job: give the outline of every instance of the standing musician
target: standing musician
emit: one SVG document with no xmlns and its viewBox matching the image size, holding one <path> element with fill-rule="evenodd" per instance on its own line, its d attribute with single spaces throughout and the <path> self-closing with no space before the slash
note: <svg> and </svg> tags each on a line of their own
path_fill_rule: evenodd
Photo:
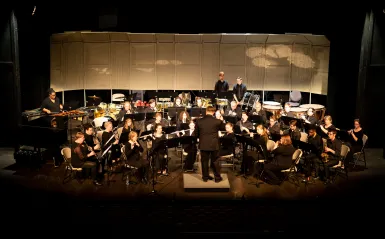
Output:
<svg viewBox="0 0 385 239">
<path fill-rule="evenodd" d="M 319 176 L 319 165 L 322 164 L 321 158 L 321 154 L 323 150 L 323 143 L 322 139 L 316 132 L 316 127 L 312 125 L 309 129 L 308 134 L 308 143 L 314 146 L 314 152 L 309 152 L 309 153 L 306 157 L 306 159 L 313 163 L 313 165 L 315 169 L 315 178 L 317 179 Z M 311 164 L 308 164 L 307 171 L 309 175 L 311 171 Z"/>
<path fill-rule="evenodd" d="M 177 123 L 177 129 L 178 131 L 182 130 L 186 129 L 184 128 L 187 123 L 187 125 L 189 124 L 191 119 L 190 118 L 189 113 L 187 111 L 184 111 L 180 112 Z"/>
<path fill-rule="evenodd" d="M 174 108 L 175 107 L 184 107 L 182 103 L 182 101 L 180 97 L 176 97 L 175 100 Z"/>
<path fill-rule="evenodd" d="M 338 164 L 340 160 L 341 150 L 342 146 L 342 142 L 338 139 L 336 137 L 337 131 L 334 129 L 330 129 L 328 133 L 329 140 L 328 138 L 327 142 L 327 146 L 325 146 L 324 151 L 325 152 L 321 154 L 322 159 L 322 163 L 324 170 L 326 179 L 325 184 L 329 184 L 330 182 L 329 178 L 330 174 L 329 167 L 331 167 Z"/>
<path fill-rule="evenodd" d="M 192 172 L 194 171 L 193 167 L 196 159 L 197 152 L 197 148 L 196 144 L 187 144 L 182 146 L 185 153 L 187 153 L 186 161 L 185 162 L 184 167 L 184 171 L 187 172 Z M 189 124 L 189 130 L 187 131 L 182 132 L 182 136 L 194 136 L 195 134 L 195 125 L 194 121 L 191 121 Z"/>
<path fill-rule="evenodd" d="M 56 93 L 51 87 L 48 91 L 48 97 L 44 99 L 41 105 L 40 109 L 47 114 L 56 113 L 61 112 L 59 111 L 63 110 L 63 106 L 61 103 L 59 98 L 57 96 L 56 98 Z"/>
<path fill-rule="evenodd" d="M 245 84 L 242 83 L 242 79 L 241 77 L 237 77 L 237 83 L 233 88 L 233 92 L 234 100 L 236 101 L 237 105 L 239 105 L 241 100 L 243 100 L 243 98 L 246 92 L 247 92 L 247 88 Z"/>
<path fill-rule="evenodd" d="M 223 123 L 219 120 L 214 118 L 215 108 L 211 106 L 206 108 L 206 115 L 202 118 L 197 121 L 196 126 L 196 135 L 199 140 L 199 147 L 201 154 L 202 178 L 204 182 L 214 179 L 209 175 L 209 161 L 211 158 L 211 167 L 213 171 L 215 179 L 215 182 L 219 182 L 223 180 L 220 174 L 220 163 L 218 159 L 219 142 L 219 138 L 218 131 L 220 131 L 221 126 Z"/>
<path fill-rule="evenodd" d="M 123 109 L 119 111 L 117 118 L 119 122 L 119 125 L 117 126 L 121 127 L 124 123 L 124 116 L 127 114 L 132 114 L 133 112 L 131 107 L 131 103 L 129 102 L 125 102 L 124 105 Z"/>
<path fill-rule="evenodd" d="M 154 129 L 157 127 L 155 126 L 159 124 L 163 127 L 167 127 L 169 124 L 169 123 L 166 119 L 162 118 L 162 113 L 159 112 L 155 114 L 155 119 L 153 119 L 149 122 L 151 123 L 146 126 L 148 127 L 146 127 L 148 131 L 152 129 Z"/>
<path fill-rule="evenodd" d="M 348 143 L 349 141 L 349 147 L 351 148 L 351 152 L 354 154 L 355 153 L 360 152 L 363 146 L 363 142 L 362 139 L 364 134 L 362 129 L 361 126 L 359 119 L 355 119 L 354 122 L 354 129 L 349 130 L 348 133 L 350 136 Z"/>
<path fill-rule="evenodd" d="M 281 116 L 287 116 L 285 117 L 295 118 L 295 116 L 293 112 L 291 111 L 291 107 L 290 103 L 285 103 L 284 107 L 284 111 L 281 112 Z"/>
<path fill-rule="evenodd" d="M 168 174 L 168 164 L 167 160 L 168 158 L 166 149 L 158 149 L 161 151 L 153 152 L 153 157 L 155 157 L 155 170 L 158 170 L 157 174 L 161 174 L 167 176 Z M 163 134 L 162 129 L 162 125 L 160 124 L 156 124 L 154 134 L 150 135 L 153 141 L 152 146 L 153 149 L 156 149 L 161 142 L 162 140 L 166 140 L 166 135 Z"/>
<path fill-rule="evenodd" d="M 258 115 L 261 116 L 263 124 L 265 124 L 267 121 L 266 113 L 265 110 L 262 109 L 262 106 L 260 102 L 259 101 L 255 101 L 253 109 L 250 112 L 250 114 L 254 115 Z"/>
<path fill-rule="evenodd" d="M 95 152 L 93 151 L 87 153 L 88 151 L 87 147 L 83 144 L 85 140 L 84 134 L 80 132 L 77 132 L 75 136 L 75 140 L 72 145 L 71 150 L 71 163 L 73 167 L 78 168 L 82 168 L 84 173 L 87 169 L 92 171 L 91 172 L 91 176 L 93 180 L 93 183 L 98 186 L 102 185 L 96 179 L 96 163 L 89 160 L 91 159 L 95 156 Z"/>
<path fill-rule="evenodd" d="M 127 143 L 125 143 L 124 150 L 124 155 L 121 156 L 126 159 L 126 163 L 129 165 L 137 168 L 137 177 L 143 184 L 147 184 L 148 182 L 148 176 L 149 162 L 142 157 L 143 150 L 142 146 L 138 143 L 138 137 L 137 132 L 133 131 L 131 131 L 128 136 L 129 139 Z"/>
<path fill-rule="evenodd" d="M 229 89 L 229 85 L 227 81 L 225 80 L 224 79 L 224 72 L 219 72 L 219 79 L 216 83 L 215 85 L 214 92 L 215 93 L 216 93 L 218 97 L 219 93 L 223 92 L 227 92 Z"/>
<path fill-rule="evenodd" d="M 154 99 L 150 99 L 148 103 L 149 105 L 145 110 L 146 113 L 153 112 L 157 112 L 156 105 L 156 101 Z"/>
<path fill-rule="evenodd" d="M 119 143 L 122 144 L 122 143 L 125 144 L 129 139 L 129 134 L 130 132 L 135 130 L 135 127 L 133 122 L 131 118 L 128 118 L 124 120 L 124 122 L 123 126 L 117 129 L 117 138 L 119 139 Z"/>
<path fill-rule="evenodd" d="M 250 130 L 253 130 L 254 128 L 253 124 L 249 121 L 248 120 L 248 116 L 246 112 L 242 112 L 242 115 L 241 120 L 238 121 L 236 125 L 240 127 L 241 132 L 245 131 L 246 133 L 250 133 Z"/>
<path fill-rule="evenodd" d="M 328 135 L 329 130 L 336 130 L 336 128 L 332 123 L 332 117 L 328 115 L 327 114 L 324 118 L 324 124 L 319 126 L 321 127 L 320 128 L 323 133 Z"/>
<path fill-rule="evenodd" d="M 104 127 L 105 125 L 105 130 L 102 135 L 102 149 L 103 151 L 107 149 L 110 145 L 112 145 L 110 149 L 111 151 L 111 161 L 114 160 L 119 159 L 120 155 L 120 151 L 118 146 L 119 140 L 118 141 L 117 136 L 113 139 L 111 139 L 108 143 L 108 141 L 113 135 L 113 127 L 112 122 L 108 121 L 109 122 L 105 122 Z"/>
<path fill-rule="evenodd" d="M 290 128 L 289 131 L 290 136 L 292 140 L 300 141 L 299 140 L 301 139 L 301 135 L 300 131 L 297 126 L 297 120 L 291 120 L 289 123 Z"/>
<path fill-rule="evenodd" d="M 280 140 L 276 142 L 273 152 L 275 160 L 278 163 L 269 162 L 263 165 L 257 163 L 256 170 L 257 174 L 261 173 L 263 167 L 268 183 L 276 185 L 281 182 L 280 178 L 281 174 L 281 170 L 287 169 L 291 167 L 292 163 L 292 157 L 296 149 L 293 147 L 291 139 L 289 135 L 283 135 Z"/>
<path fill-rule="evenodd" d="M 305 123 L 313 125 L 317 124 L 318 120 L 317 119 L 314 115 L 314 108 L 309 108 L 307 111 L 306 115 L 302 115 L 302 117 L 301 117 L 304 121 Z"/>
<path fill-rule="evenodd" d="M 280 123 L 277 121 L 276 116 L 272 115 L 269 120 L 269 125 L 267 129 L 267 133 L 270 135 L 279 135 L 281 134 Z"/>
<path fill-rule="evenodd" d="M 238 119 L 242 117 L 242 111 L 240 107 L 237 107 L 237 102 L 235 101 L 231 101 L 230 106 L 230 108 L 226 109 L 225 114 L 223 115 L 228 116 L 237 117 Z"/>
</svg>

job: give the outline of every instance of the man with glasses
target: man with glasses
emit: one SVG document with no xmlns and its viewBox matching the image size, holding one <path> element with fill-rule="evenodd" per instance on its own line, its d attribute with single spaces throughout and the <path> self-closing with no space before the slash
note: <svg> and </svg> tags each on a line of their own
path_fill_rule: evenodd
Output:
<svg viewBox="0 0 385 239">
<path fill-rule="evenodd" d="M 341 150 L 342 146 L 342 142 L 338 139 L 337 140 L 336 135 L 337 131 L 334 129 L 330 129 L 328 132 L 328 137 L 327 144 L 324 149 L 324 153 L 321 155 L 323 159 L 323 164 L 325 173 L 325 177 L 326 179 L 325 184 L 329 184 L 330 183 L 329 176 L 330 176 L 329 167 L 331 167 L 338 164 L 340 160 Z"/>
<path fill-rule="evenodd" d="M 42 102 L 40 109 L 44 112 L 48 114 L 54 113 L 58 113 L 59 112 L 63 109 L 63 105 L 61 103 L 59 98 L 57 96 L 56 98 L 56 93 L 51 87 L 48 91 L 49 96 Z"/>
</svg>

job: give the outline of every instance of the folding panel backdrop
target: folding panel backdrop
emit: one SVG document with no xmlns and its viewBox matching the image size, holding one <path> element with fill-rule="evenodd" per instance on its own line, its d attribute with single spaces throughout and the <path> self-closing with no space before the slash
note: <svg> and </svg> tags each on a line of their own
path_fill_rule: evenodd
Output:
<svg viewBox="0 0 385 239">
<path fill-rule="evenodd" d="M 329 55 L 329 42 L 324 36 L 306 35 L 219 34 L 199 34 L 195 35 L 165 34 L 98 33 L 92 32 L 71 32 L 73 33 L 56 34 L 51 37 L 51 87 L 58 91 L 85 89 L 118 89 L 141 90 L 212 90 L 217 79 L 219 71 L 225 71 L 225 77 L 229 82 L 231 87 L 235 84 L 237 77 L 242 77 L 249 90 L 285 91 L 294 90 L 326 95 L 327 91 Z"/>
</svg>

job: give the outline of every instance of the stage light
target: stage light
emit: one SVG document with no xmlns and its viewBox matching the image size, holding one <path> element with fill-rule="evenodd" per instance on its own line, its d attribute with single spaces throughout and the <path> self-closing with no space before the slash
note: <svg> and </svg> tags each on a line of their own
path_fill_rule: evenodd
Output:
<svg viewBox="0 0 385 239">
<path fill-rule="evenodd" d="M 32 12 L 32 16 L 35 14 L 36 10 L 36 6 L 34 6 L 34 8 Z"/>
</svg>

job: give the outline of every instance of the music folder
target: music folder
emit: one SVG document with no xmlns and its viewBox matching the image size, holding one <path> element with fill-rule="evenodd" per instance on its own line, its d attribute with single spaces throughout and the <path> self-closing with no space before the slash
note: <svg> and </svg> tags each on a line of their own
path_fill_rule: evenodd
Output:
<svg viewBox="0 0 385 239">
<path fill-rule="evenodd" d="M 205 116 L 206 114 L 206 108 L 201 108 L 195 107 L 197 108 L 192 107 L 194 108 L 191 108 L 191 117 L 198 117 Z"/>
</svg>

